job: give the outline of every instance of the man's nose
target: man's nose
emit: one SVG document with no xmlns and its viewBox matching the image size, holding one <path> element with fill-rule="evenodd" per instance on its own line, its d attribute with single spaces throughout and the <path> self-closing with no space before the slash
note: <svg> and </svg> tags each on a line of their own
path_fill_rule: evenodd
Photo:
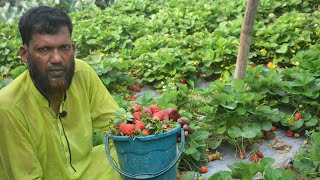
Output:
<svg viewBox="0 0 320 180">
<path fill-rule="evenodd" d="M 59 49 L 56 49 L 56 48 L 52 50 L 50 58 L 50 63 L 54 64 L 59 63 L 61 63 L 63 60 L 61 53 L 60 54 Z"/>
</svg>

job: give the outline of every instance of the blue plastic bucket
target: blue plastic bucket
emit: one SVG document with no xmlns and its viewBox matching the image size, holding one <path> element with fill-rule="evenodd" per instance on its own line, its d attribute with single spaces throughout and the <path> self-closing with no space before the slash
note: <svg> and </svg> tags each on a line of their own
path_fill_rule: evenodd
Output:
<svg viewBox="0 0 320 180">
<path fill-rule="evenodd" d="M 106 153 L 108 160 L 114 169 L 118 171 L 126 180 L 142 179 L 163 180 L 171 180 L 176 179 L 177 175 L 177 168 L 176 164 L 180 158 L 184 148 L 185 142 L 184 130 L 178 126 L 170 131 L 161 134 L 135 137 L 106 135 L 105 148 Z M 109 142 L 110 138 L 112 139 L 116 149 L 120 165 L 120 169 L 116 164 L 110 155 L 109 146 Z M 181 139 L 180 148 L 178 148 L 177 143 L 177 135 L 180 131 L 181 135 Z"/>
</svg>

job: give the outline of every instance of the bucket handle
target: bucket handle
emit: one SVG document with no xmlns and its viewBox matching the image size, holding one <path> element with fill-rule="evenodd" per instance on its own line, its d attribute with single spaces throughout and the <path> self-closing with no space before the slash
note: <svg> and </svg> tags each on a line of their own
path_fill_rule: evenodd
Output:
<svg viewBox="0 0 320 180">
<path fill-rule="evenodd" d="M 180 158 L 184 149 L 185 143 L 185 137 L 184 130 L 185 129 L 181 128 L 181 136 L 180 149 L 177 155 L 173 161 L 166 167 L 160 171 L 156 173 L 144 173 L 136 175 L 131 174 L 126 172 L 122 170 L 116 165 L 114 161 L 110 155 L 109 144 L 109 135 L 106 135 L 105 149 L 108 160 L 113 168 L 121 174 L 129 178 L 136 179 L 147 179 L 156 177 L 161 175 L 171 169 L 177 162 Z"/>
</svg>

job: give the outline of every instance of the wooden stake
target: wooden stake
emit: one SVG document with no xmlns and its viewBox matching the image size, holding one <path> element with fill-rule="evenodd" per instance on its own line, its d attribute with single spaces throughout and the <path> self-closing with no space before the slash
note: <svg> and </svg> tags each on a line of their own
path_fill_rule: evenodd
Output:
<svg viewBox="0 0 320 180">
<path fill-rule="evenodd" d="M 247 64 L 247 60 L 249 52 L 254 23 L 256 13 L 259 2 L 259 0 L 248 0 L 248 1 L 244 17 L 244 20 L 242 26 L 240 38 L 240 45 L 237 58 L 236 65 L 235 73 L 234 77 L 237 79 L 244 79 L 246 71 Z"/>
</svg>

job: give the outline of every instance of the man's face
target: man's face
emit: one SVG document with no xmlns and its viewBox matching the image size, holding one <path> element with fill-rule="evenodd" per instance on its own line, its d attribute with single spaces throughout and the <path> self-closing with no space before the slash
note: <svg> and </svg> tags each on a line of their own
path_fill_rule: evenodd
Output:
<svg viewBox="0 0 320 180">
<path fill-rule="evenodd" d="M 66 90 L 70 86 L 74 72 L 74 57 L 75 45 L 71 42 L 71 38 L 67 27 L 62 27 L 58 33 L 53 35 L 47 34 L 33 34 L 30 42 L 29 47 L 23 46 L 25 47 L 20 48 L 20 55 L 23 61 L 27 62 L 30 75 L 34 82 L 37 88 L 41 91 L 48 94 L 54 93 L 55 91 Z"/>
</svg>

